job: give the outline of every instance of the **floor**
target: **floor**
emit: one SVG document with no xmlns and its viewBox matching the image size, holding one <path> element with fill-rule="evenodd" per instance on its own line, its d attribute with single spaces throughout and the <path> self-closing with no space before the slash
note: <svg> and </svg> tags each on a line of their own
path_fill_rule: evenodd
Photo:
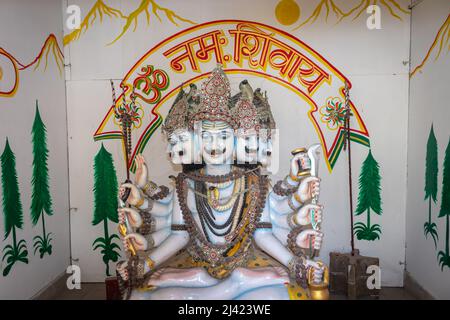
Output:
<svg viewBox="0 0 450 320">
<path fill-rule="evenodd" d="M 66 290 L 53 298 L 56 300 L 104 300 L 106 296 L 105 289 L 105 285 L 102 283 L 81 283 L 81 290 Z M 403 288 L 381 288 L 380 299 L 382 300 L 417 300 Z M 334 295 L 330 297 L 333 300 L 344 300 L 347 298 L 344 296 L 338 296 Z"/>
</svg>

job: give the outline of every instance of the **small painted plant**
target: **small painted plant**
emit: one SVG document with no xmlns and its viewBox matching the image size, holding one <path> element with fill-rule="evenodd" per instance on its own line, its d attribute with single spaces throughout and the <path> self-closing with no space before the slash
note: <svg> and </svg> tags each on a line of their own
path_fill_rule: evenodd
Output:
<svg viewBox="0 0 450 320">
<path fill-rule="evenodd" d="M 432 222 L 431 213 L 431 209 L 432 201 L 436 204 L 437 194 L 438 170 L 438 150 L 436 138 L 434 132 L 432 125 L 429 135 L 427 145 L 426 160 L 425 183 L 425 200 L 429 199 L 428 200 L 428 221 L 425 222 L 424 227 L 424 232 L 426 239 L 429 234 L 432 237 L 436 248 L 437 246 L 438 236 L 436 223 Z"/>
<path fill-rule="evenodd" d="M 102 222 L 104 231 L 104 237 L 98 237 L 93 243 L 93 250 L 101 249 L 102 259 L 106 266 L 106 275 L 110 277 L 109 262 L 117 262 L 120 255 L 118 251 L 120 248 L 118 244 L 114 243 L 114 239 L 121 239 L 115 234 L 109 235 L 108 224 L 108 220 L 117 223 L 118 221 L 117 205 L 118 199 L 118 184 L 112 156 L 104 147 L 103 143 L 94 160 L 94 213 L 92 223 L 94 226 Z"/>
<path fill-rule="evenodd" d="M 354 233 L 358 240 L 363 240 L 372 241 L 380 239 L 381 229 L 380 224 L 375 224 L 371 225 L 371 210 L 380 216 L 382 212 L 381 203 L 381 196 L 379 166 L 375 159 L 374 159 L 370 150 L 369 154 L 363 163 L 359 179 L 359 191 L 357 208 L 355 214 L 360 215 L 365 212 L 367 212 L 367 223 L 365 224 L 361 222 L 355 223 L 354 228 Z"/>
<path fill-rule="evenodd" d="M 4 216 L 5 240 L 12 234 L 12 243 L 5 246 L 3 253 L 2 263 L 6 261 L 6 266 L 3 270 L 3 276 L 7 276 L 16 262 L 22 262 L 28 264 L 28 252 L 25 240 L 21 240 L 17 241 L 16 229 L 23 229 L 23 213 L 18 182 L 16 169 L 15 156 L 10 147 L 8 139 L 7 139 L 4 151 L 0 158 L 2 173 L 2 183 L 3 199 L 2 203 Z"/>
<path fill-rule="evenodd" d="M 443 173 L 442 195 L 440 212 L 438 217 L 441 218 L 446 217 L 446 232 L 445 247 L 445 251 L 439 251 L 438 256 L 438 261 L 442 271 L 445 267 L 450 268 L 450 259 L 449 240 L 450 233 L 449 235 L 450 201 L 450 139 L 448 145 L 446 149 L 444 162 Z"/>
<path fill-rule="evenodd" d="M 51 233 L 46 234 L 45 221 L 45 213 L 49 216 L 53 215 L 52 205 L 52 201 L 49 189 L 49 181 L 47 159 L 48 161 L 48 154 L 46 134 L 46 128 L 40 116 L 38 107 L 38 103 L 36 100 L 36 110 L 35 117 L 32 129 L 33 159 L 32 193 L 31 209 L 31 220 L 34 227 L 41 219 L 42 223 L 42 236 L 34 236 L 33 241 L 34 255 L 38 250 L 40 258 L 43 258 L 45 254 L 52 255 Z"/>
</svg>

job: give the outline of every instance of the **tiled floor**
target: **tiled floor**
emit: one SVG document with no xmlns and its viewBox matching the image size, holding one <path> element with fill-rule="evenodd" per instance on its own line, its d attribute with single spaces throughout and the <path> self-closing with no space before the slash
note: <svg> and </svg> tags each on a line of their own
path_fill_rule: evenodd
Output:
<svg viewBox="0 0 450 320">
<path fill-rule="evenodd" d="M 106 296 L 105 285 L 102 283 L 83 283 L 80 290 L 67 290 L 54 297 L 54 299 L 59 300 L 104 300 Z M 385 300 L 415 300 L 415 298 L 402 288 L 383 288 L 380 295 L 380 299 Z M 344 296 L 331 296 L 331 300 L 344 300 L 347 298 Z"/>
</svg>

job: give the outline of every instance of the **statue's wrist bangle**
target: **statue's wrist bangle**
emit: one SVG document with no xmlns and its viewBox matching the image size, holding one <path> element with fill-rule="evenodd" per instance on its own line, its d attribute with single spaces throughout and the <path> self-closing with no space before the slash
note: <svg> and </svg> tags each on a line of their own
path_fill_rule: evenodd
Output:
<svg viewBox="0 0 450 320">
<path fill-rule="evenodd" d="M 292 200 L 292 196 L 289 196 L 287 199 L 288 204 L 290 208 L 293 212 L 296 212 L 298 208 L 293 204 Z"/>
<path fill-rule="evenodd" d="M 154 194 L 158 187 L 155 182 L 149 181 L 148 181 L 142 189 L 142 191 L 146 194 L 150 196 Z"/>
<path fill-rule="evenodd" d="M 150 257 L 147 257 L 145 260 L 145 262 L 147 265 L 150 271 L 152 271 L 154 269 L 155 263 Z"/>
<path fill-rule="evenodd" d="M 289 176 L 291 180 L 295 182 L 299 182 L 300 180 L 300 178 L 296 176 L 291 173 L 290 172 Z"/>
<path fill-rule="evenodd" d="M 299 225 L 297 219 L 297 213 L 298 212 L 294 211 L 287 216 L 287 221 L 290 228 L 293 229 L 297 227 Z"/>
<path fill-rule="evenodd" d="M 144 204 L 145 200 L 144 196 L 141 194 L 140 193 L 140 198 L 135 205 L 136 208 L 139 208 Z"/>
<path fill-rule="evenodd" d="M 152 234 L 146 234 L 148 235 L 144 235 L 144 239 L 145 238 L 147 242 L 147 246 L 146 250 L 150 250 L 154 248 L 155 244 L 154 238 L 153 238 Z"/>
<path fill-rule="evenodd" d="M 303 205 L 303 202 L 298 194 L 299 193 L 294 193 L 294 197 L 297 202 L 301 205 Z"/>
</svg>

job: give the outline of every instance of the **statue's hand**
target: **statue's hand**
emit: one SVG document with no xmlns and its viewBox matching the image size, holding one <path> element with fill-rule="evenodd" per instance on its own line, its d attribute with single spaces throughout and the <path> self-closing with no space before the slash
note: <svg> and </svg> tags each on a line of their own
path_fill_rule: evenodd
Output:
<svg viewBox="0 0 450 320">
<path fill-rule="evenodd" d="M 320 250 L 323 238 L 323 233 L 313 229 L 308 229 L 299 233 L 296 240 L 296 244 L 300 247 L 304 249 L 310 249 L 310 239 L 311 237 L 311 241 L 312 249 L 319 250 Z"/>
<path fill-rule="evenodd" d="M 134 249 L 138 251 L 143 251 L 147 250 L 148 244 L 147 239 L 146 241 L 145 237 L 140 234 L 136 233 L 130 233 L 122 239 L 123 245 L 125 250 L 129 250 L 129 241 L 133 245 Z"/>
<path fill-rule="evenodd" d="M 141 226 L 143 221 L 141 215 L 135 210 L 131 208 L 120 208 L 118 209 L 119 223 L 121 224 L 125 224 L 125 215 L 128 219 L 129 224 L 130 222 L 131 227 L 138 228 Z"/>
<path fill-rule="evenodd" d="M 297 191 L 298 195 L 303 203 L 304 203 L 310 200 L 315 196 L 318 196 L 320 191 L 320 179 L 316 177 L 307 177 L 301 181 L 300 185 Z"/>
<path fill-rule="evenodd" d="M 116 268 L 117 271 L 122 279 L 122 280 L 127 281 L 129 278 L 128 270 L 127 269 L 128 265 L 127 261 L 121 261 L 117 263 Z"/>
<path fill-rule="evenodd" d="M 142 155 L 143 154 L 138 154 L 136 157 L 136 162 L 137 166 L 135 174 L 135 180 L 138 187 L 142 189 L 144 187 L 148 180 L 148 171 L 145 159 Z"/>
<path fill-rule="evenodd" d="M 295 177 L 299 175 L 298 174 L 301 168 L 306 168 L 310 166 L 309 163 L 309 159 L 307 155 L 303 153 L 298 153 L 291 159 L 290 168 L 290 175 Z"/>
<path fill-rule="evenodd" d="M 302 207 L 297 213 L 296 220 L 297 221 L 299 225 L 306 225 L 311 224 L 311 210 L 314 210 L 314 222 L 319 224 L 322 220 L 322 214 L 323 206 L 314 204 L 307 204 Z"/>
<path fill-rule="evenodd" d="M 324 271 L 325 271 L 324 267 L 322 266 L 318 263 L 312 260 L 308 259 L 306 259 L 306 261 L 305 266 L 308 268 L 313 268 L 313 282 L 316 284 L 323 282 Z"/>
<path fill-rule="evenodd" d="M 135 206 L 141 202 L 142 202 L 142 196 L 140 192 L 136 186 L 130 183 L 125 183 L 120 186 L 119 191 L 119 197 L 123 197 L 122 196 L 125 192 L 126 187 L 131 189 L 130 195 L 126 201 L 129 205 Z"/>
</svg>

